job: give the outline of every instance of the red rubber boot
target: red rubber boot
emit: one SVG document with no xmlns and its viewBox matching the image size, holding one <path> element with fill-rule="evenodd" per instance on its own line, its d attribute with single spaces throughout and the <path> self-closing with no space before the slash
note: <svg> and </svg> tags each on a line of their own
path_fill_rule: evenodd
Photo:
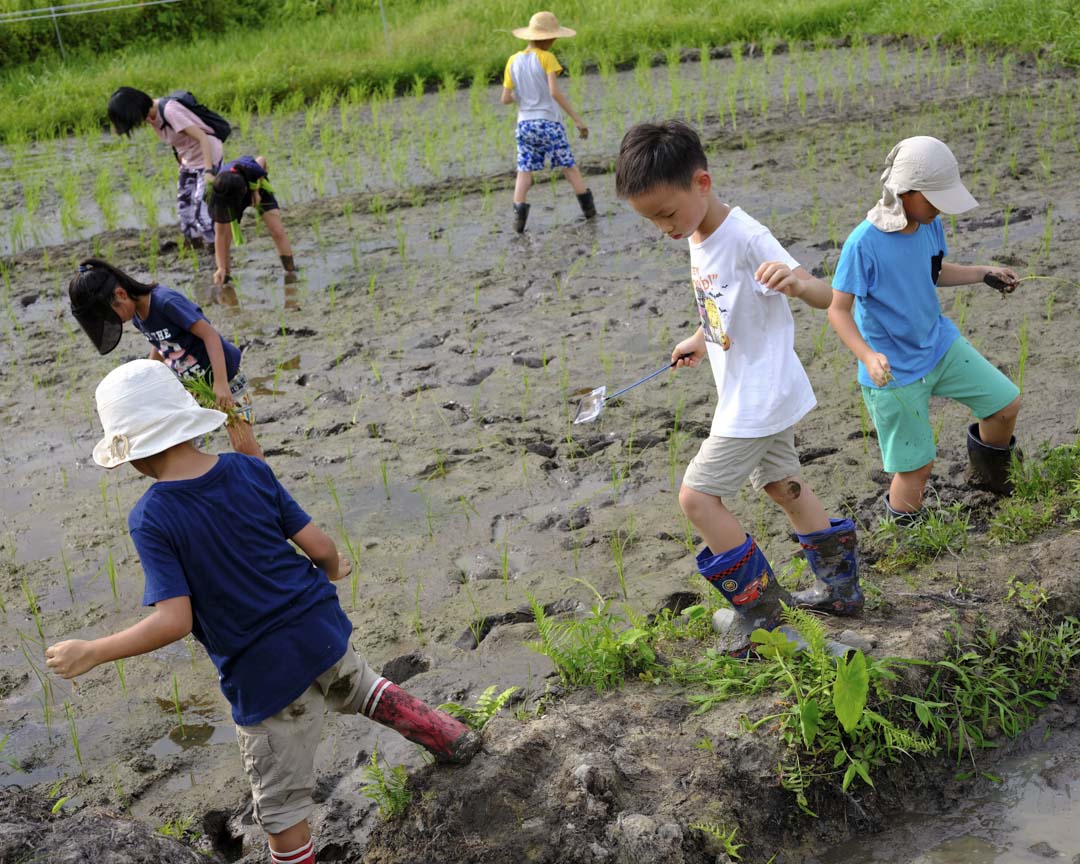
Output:
<svg viewBox="0 0 1080 864">
<path fill-rule="evenodd" d="M 396 731 L 404 737 L 430 751 L 439 762 L 461 764 L 468 762 L 481 746 L 480 738 L 466 726 L 446 713 L 437 710 L 383 678 L 374 690 L 364 711 L 371 719 Z"/>
</svg>

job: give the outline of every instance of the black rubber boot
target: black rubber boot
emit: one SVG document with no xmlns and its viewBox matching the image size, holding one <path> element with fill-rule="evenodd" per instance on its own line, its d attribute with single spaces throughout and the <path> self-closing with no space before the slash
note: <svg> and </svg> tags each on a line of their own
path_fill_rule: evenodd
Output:
<svg viewBox="0 0 1080 864">
<path fill-rule="evenodd" d="M 815 581 L 811 588 L 792 594 L 793 603 L 801 607 L 835 615 L 848 616 L 857 614 L 863 609 L 864 597 L 859 582 L 857 542 L 855 525 L 851 519 L 831 519 L 829 529 L 798 536 L 806 558 L 815 577 Z"/>
<path fill-rule="evenodd" d="M 593 219 L 597 214 L 591 189 L 587 189 L 585 192 L 576 196 L 583 214 L 586 219 Z"/>
<path fill-rule="evenodd" d="M 284 279 L 285 284 L 293 284 L 297 281 L 298 275 L 293 256 L 285 256 L 283 255 L 279 257 L 285 272 Z"/>
<path fill-rule="evenodd" d="M 891 505 L 888 493 L 883 496 L 883 504 L 886 511 L 886 518 L 896 523 L 899 527 L 906 528 L 914 526 L 922 520 L 927 512 L 925 506 L 916 511 L 899 511 L 894 509 Z"/>
<path fill-rule="evenodd" d="M 514 203 L 514 229 L 516 233 L 523 233 L 528 218 L 530 207 L 529 203 Z"/>
<path fill-rule="evenodd" d="M 1011 438 L 1008 447 L 1000 447 L 982 443 L 977 422 L 968 427 L 967 444 L 969 463 L 965 478 L 970 484 L 1000 495 L 1010 495 L 1013 491 L 1013 485 L 1009 477 L 1010 470 L 1014 454 L 1019 462 L 1023 457 L 1021 451 L 1017 448 L 1015 436 Z"/>
</svg>

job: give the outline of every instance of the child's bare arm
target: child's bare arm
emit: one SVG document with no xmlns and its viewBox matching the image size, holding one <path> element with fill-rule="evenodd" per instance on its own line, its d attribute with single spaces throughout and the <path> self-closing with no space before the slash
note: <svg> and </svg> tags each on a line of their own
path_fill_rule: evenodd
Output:
<svg viewBox="0 0 1080 864">
<path fill-rule="evenodd" d="M 215 236 L 214 243 L 214 250 L 216 265 L 216 270 L 213 277 L 214 285 L 223 285 L 230 272 L 231 242 L 231 228 L 229 224 L 214 222 L 214 229 Z"/>
<path fill-rule="evenodd" d="M 798 298 L 813 308 L 822 309 L 829 308 L 833 294 L 831 287 L 801 267 L 792 270 L 783 262 L 765 262 L 759 266 L 755 274 L 755 279 L 766 288 L 793 298 Z"/>
<path fill-rule="evenodd" d="M 513 90 L 504 86 L 500 98 L 501 104 L 506 105 L 513 104 L 515 101 Z"/>
<path fill-rule="evenodd" d="M 672 352 L 671 359 L 676 368 L 687 367 L 692 368 L 698 366 L 707 353 L 706 343 L 703 327 L 699 327 L 694 334 L 676 345 Z"/>
<path fill-rule="evenodd" d="M 148 359 L 153 360 L 160 362 L 164 362 L 164 359 L 160 352 L 156 348 L 152 347 L 148 356 Z"/>
<path fill-rule="evenodd" d="M 556 102 L 573 121 L 582 139 L 588 138 L 589 131 L 583 120 L 574 110 L 558 85 L 557 78 L 557 73 L 553 72 L 547 73 L 549 92 L 552 97 Z"/>
<path fill-rule="evenodd" d="M 1006 267 L 995 267 L 979 265 L 961 265 L 949 262 L 943 262 L 937 283 L 938 287 L 946 287 L 970 284 L 981 282 L 987 274 L 991 274 L 1010 285 L 1016 285 L 1019 276 L 1011 269 Z"/>
<path fill-rule="evenodd" d="M 337 581 L 350 575 L 352 567 L 350 560 L 339 554 L 333 540 L 312 522 L 310 522 L 290 539 L 319 567 L 326 573 L 330 581 Z"/>
<path fill-rule="evenodd" d="M 834 290 L 832 301 L 828 308 L 828 320 L 843 342 L 864 365 L 876 386 L 883 387 L 891 378 L 891 371 L 888 360 L 885 355 L 875 352 L 863 338 L 854 320 L 852 313 L 854 302 L 854 295 Z"/>
<path fill-rule="evenodd" d="M 45 653 L 47 666 L 65 679 L 73 678 L 86 672 L 103 663 L 150 652 L 176 641 L 190 633 L 192 628 L 192 610 L 189 596 L 181 596 L 159 601 L 150 615 L 131 627 L 112 635 L 93 640 L 65 640 L 48 647 Z"/>
<path fill-rule="evenodd" d="M 227 369 L 221 337 L 214 327 L 205 319 L 201 319 L 192 325 L 190 329 L 192 333 L 203 341 L 210 361 L 213 375 L 213 388 L 220 408 L 226 409 L 234 405 L 228 381 Z"/>
<path fill-rule="evenodd" d="M 203 129 L 196 125 L 192 125 L 180 131 L 197 141 L 199 143 L 203 158 L 204 170 L 209 173 L 213 171 L 214 165 L 211 146 L 208 135 Z"/>
</svg>

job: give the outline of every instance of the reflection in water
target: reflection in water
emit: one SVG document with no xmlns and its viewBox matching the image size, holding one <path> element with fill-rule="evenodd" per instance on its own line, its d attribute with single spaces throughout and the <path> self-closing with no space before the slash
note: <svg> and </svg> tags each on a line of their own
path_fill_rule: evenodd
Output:
<svg viewBox="0 0 1080 864">
<path fill-rule="evenodd" d="M 911 813 L 902 824 L 874 837 L 846 843 L 820 857 L 821 864 L 1022 864 L 1055 861 L 1071 864 L 1080 860 L 1080 730 L 1052 734 L 1037 751 L 1008 759 L 993 769 L 1004 781 L 980 797 L 972 798 L 948 813 Z"/>
</svg>

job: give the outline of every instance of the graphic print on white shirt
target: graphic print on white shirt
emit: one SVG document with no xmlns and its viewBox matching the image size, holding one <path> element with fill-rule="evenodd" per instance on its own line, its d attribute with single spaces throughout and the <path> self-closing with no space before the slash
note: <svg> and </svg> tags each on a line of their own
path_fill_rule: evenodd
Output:
<svg viewBox="0 0 1080 864">
<path fill-rule="evenodd" d="M 729 313 L 728 308 L 722 308 L 724 304 L 723 297 L 728 284 L 716 285 L 716 274 L 702 275 L 699 268 L 691 266 L 691 276 L 700 319 L 706 341 L 720 346 L 722 350 L 729 350 L 732 343 L 726 331 L 725 318 Z"/>
</svg>

